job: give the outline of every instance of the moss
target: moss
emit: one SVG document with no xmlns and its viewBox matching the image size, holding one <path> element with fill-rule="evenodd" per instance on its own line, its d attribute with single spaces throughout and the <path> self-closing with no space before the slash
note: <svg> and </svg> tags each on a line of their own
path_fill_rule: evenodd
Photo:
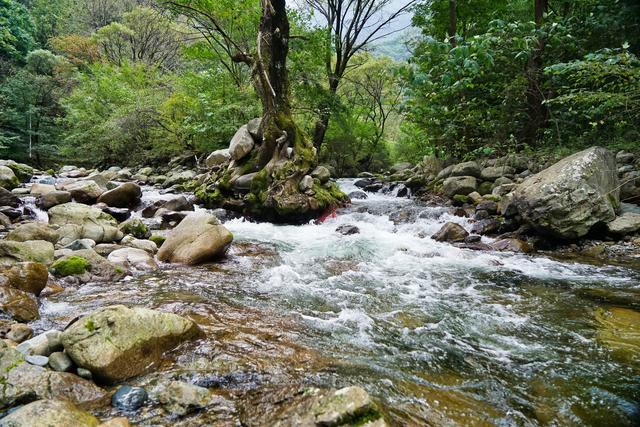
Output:
<svg viewBox="0 0 640 427">
<path fill-rule="evenodd" d="M 454 201 L 461 204 L 466 204 L 470 202 L 470 198 L 468 196 L 462 195 L 454 195 L 453 198 Z"/>
<path fill-rule="evenodd" d="M 267 169 L 263 169 L 257 173 L 254 177 L 251 183 L 251 194 L 259 195 L 263 192 L 268 189 L 269 183 L 269 175 Z"/>
<path fill-rule="evenodd" d="M 493 184 L 492 182 L 485 181 L 480 184 L 478 188 L 478 193 L 483 196 L 487 194 L 490 194 L 492 190 Z"/>
<path fill-rule="evenodd" d="M 128 220 L 121 224 L 120 229 L 123 233 L 131 235 L 138 239 L 145 239 L 149 237 L 150 233 L 149 228 L 141 220 L 137 218 L 132 219 Z"/>
<path fill-rule="evenodd" d="M 85 323 L 85 328 L 90 332 L 94 332 L 96 329 L 95 323 L 90 319 L 88 319 Z"/>
<path fill-rule="evenodd" d="M 202 185 L 195 193 L 198 198 L 204 202 L 207 207 L 219 207 L 223 203 L 226 198 L 221 192 L 220 188 L 216 188 L 212 190 L 208 189 L 206 185 Z"/>
<path fill-rule="evenodd" d="M 495 202 L 499 202 L 501 199 L 499 196 L 491 194 L 487 194 L 489 195 L 485 195 L 482 197 L 486 200 Z"/>
<path fill-rule="evenodd" d="M 90 269 L 90 263 L 84 258 L 77 256 L 71 256 L 67 258 L 63 258 L 53 263 L 51 267 L 52 273 L 57 276 L 63 277 L 81 274 Z"/>
<path fill-rule="evenodd" d="M 123 268 L 119 266 L 115 266 L 117 267 L 114 267 L 114 271 L 119 274 L 123 274 L 125 272 Z"/>
<path fill-rule="evenodd" d="M 319 184 L 315 183 L 313 187 L 315 201 L 316 199 L 320 205 L 323 210 L 330 207 L 336 207 L 342 202 L 346 202 L 348 197 L 345 195 L 335 183 L 332 183 L 326 187 Z"/>
<path fill-rule="evenodd" d="M 161 247 L 166 240 L 167 239 L 163 236 L 157 235 L 153 235 L 148 239 L 153 242 L 157 245 L 158 249 L 159 248 Z"/>
</svg>

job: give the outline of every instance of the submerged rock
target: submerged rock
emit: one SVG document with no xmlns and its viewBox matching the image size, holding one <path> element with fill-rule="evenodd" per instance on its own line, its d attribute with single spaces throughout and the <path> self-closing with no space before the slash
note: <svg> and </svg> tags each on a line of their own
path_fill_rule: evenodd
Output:
<svg viewBox="0 0 640 427">
<path fill-rule="evenodd" d="M 151 395 L 154 399 L 159 401 L 167 411 L 173 415 L 185 415 L 196 410 L 207 408 L 213 406 L 220 406 L 233 407 L 231 402 L 205 388 L 180 381 L 171 381 L 167 384 L 161 383 L 152 390 Z"/>
<path fill-rule="evenodd" d="M 160 261 L 193 265 L 219 258 L 225 254 L 233 239 L 233 235 L 225 228 L 215 216 L 204 213 L 191 213 L 181 221 L 179 225 L 170 233 L 160 249 L 157 256 Z"/>
<path fill-rule="evenodd" d="M 62 400 L 39 400 L 23 406 L 14 411 L 0 421 L 3 426 L 10 427 L 25 427 L 40 426 L 63 427 L 97 427 L 101 422 L 91 414 L 76 407 L 73 403 Z"/>
<path fill-rule="evenodd" d="M 48 271 L 45 264 L 34 262 L 21 262 L 0 270 L 0 274 L 7 278 L 6 285 L 19 290 L 38 296 L 42 290 L 46 287 L 48 279 Z"/>
<path fill-rule="evenodd" d="M 615 357 L 626 363 L 636 364 L 640 363 L 640 312 L 628 308 L 612 307 L 608 309 L 598 309 L 595 313 L 595 319 L 599 324 L 597 337 L 598 341 L 610 349 Z"/>
<path fill-rule="evenodd" d="M 351 235 L 360 233 L 360 231 L 358 227 L 357 226 L 345 224 L 340 226 L 336 228 L 336 232 L 337 232 L 343 235 Z"/>
<path fill-rule="evenodd" d="M 196 323 L 177 315 L 139 307 L 129 308 L 119 305 L 100 309 L 87 316 L 81 318 L 66 329 L 61 336 L 66 353 L 80 367 L 90 370 L 94 378 L 104 382 L 113 382 L 126 379 L 143 373 L 160 361 L 163 353 L 173 348 L 182 342 L 200 336 L 201 332 Z"/>
<path fill-rule="evenodd" d="M 33 296 L 20 290 L 7 286 L 0 286 L 0 310 L 19 322 L 28 322 L 39 318 L 39 314 L 37 302 Z"/>
<path fill-rule="evenodd" d="M 549 236 L 564 239 L 575 239 L 586 235 L 594 225 L 613 221 L 620 206 L 619 193 L 619 183 L 616 171 L 615 155 L 602 147 L 593 147 L 568 157 L 541 172 L 526 179 L 514 192 L 512 202 L 524 220 L 530 224 L 539 232 Z"/>
</svg>

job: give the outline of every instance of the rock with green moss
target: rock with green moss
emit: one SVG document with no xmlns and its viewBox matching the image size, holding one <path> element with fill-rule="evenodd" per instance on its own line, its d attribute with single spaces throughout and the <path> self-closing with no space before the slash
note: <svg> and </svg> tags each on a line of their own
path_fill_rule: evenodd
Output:
<svg viewBox="0 0 640 427">
<path fill-rule="evenodd" d="M 84 249 L 71 252 L 70 254 L 59 259 L 51 268 L 53 274 L 58 275 L 55 264 L 62 263 L 65 267 L 69 266 L 71 271 L 78 271 L 85 262 L 89 263 L 84 272 L 89 272 L 91 276 L 78 273 L 80 278 L 87 279 L 105 281 L 117 280 L 123 278 L 128 272 L 125 268 L 115 265 L 104 258 L 92 249 Z M 85 261 L 76 260 L 72 260 L 71 265 L 67 262 L 73 258 L 79 258 Z"/>
<path fill-rule="evenodd" d="M 43 240 L 56 244 L 60 238 L 60 233 L 54 228 L 47 223 L 37 221 L 39 222 L 33 222 L 20 225 L 10 232 L 6 237 L 7 240 L 21 242 L 36 240 Z"/>
<path fill-rule="evenodd" d="M 147 239 L 152 235 L 148 227 L 141 219 L 137 218 L 132 218 L 120 224 L 119 228 L 122 233 L 126 235 L 130 235 L 138 239 Z"/>
<path fill-rule="evenodd" d="M 119 305 L 100 309 L 79 319 L 63 332 L 62 339 L 65 351 L 78 366 L 89 370 L 97 380 L 109 383 L 126 379 L 144 373 L 161 361 L 163 354 L 185 341 L 200 337 L 202 333 L 196 324 L 190 320 L 177 315 L 139 307 L 129 308 Z"/>
<path fill-rule="evenodd" d="M 20 182 L 27 182 L 31 179 L 34 174 L 34 168 L 25 164 L 19 163 L 12 160 L 1 160 L 0 163 L 1 166 L 5 166 L 12 170 Z"/>
<path fill-rule="evenodd" d="M 54 247 L 52 243 L 44 240 L 37 240 L 22 242 L 4 240 L 0 240 L 0 265 L 5 265 L 20 262 L 38 262 L 48 265 L 52 263 L 54 258 Z"/>
<path fill-rule="evenodd" d="M 82 274 L 90 270 L 90 263 L 86 259 L 79 256 L 70 256 L 68 257 L 64 257 L 56 261 L 51 265 L 50 269 L 54 275 L 60 277 L 64 277 Z"/>
<path fill-rule="evenodd" d="M 166 237 L 159 235 L 153 235 L 148 239 L 151 241 L 155 243 L 158 248 L 162 247 L 162 246 L 166 240 Z"/>
<path fill-rule="evenodd" d="M 119 230 L 117 221 L 110 215 L 96 208 L 76 203 L 66 203 L 52 207 L 48 212 L 49 216 L 49 224 L 59 226 L 58 230 L 61 236 L 59 244 L 63 246 L 77 239 L 90 239 L 98 243 L 110 243 L 122 239 L 123 233 Z"/>
<path fill-rule="evenodd" d="M 21 427 L 42 426 L 61 427 L 65 426 L 84 427 L 94 427 L 100 425 L 100 421 L 88 412 L 78 408 L 73 403 L 63 400 L 39 400 L 23 406 L 14 411 L 1 421 L 2 425 L 6 427 Z"/>
<path fill-rule="evenodd" d="M 0 166 L 0 186 L 8 190 L 12 190 L 20 185 L 20 181 L 19 180 L 14 173 L 9 167 L 5 166 Z"/>
</svg>

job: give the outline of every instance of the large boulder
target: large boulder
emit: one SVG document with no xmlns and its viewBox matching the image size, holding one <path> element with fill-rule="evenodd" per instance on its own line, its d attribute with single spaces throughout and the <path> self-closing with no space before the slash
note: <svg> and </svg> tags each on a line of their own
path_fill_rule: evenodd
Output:
<svg viewBox="0 0 640 427">
<path fill-rule="evenodd" d="M 122 184 L 117 187 L 102 194 L 98 199 L 98 203 L 104 203 L 110 207 L 125 208 L 135 206 L 140 200 L 142 196 L 142 192 L 140 188 L 137 184 L 130 182 Z"/>
<path fill-rule="evenodd" d="M 499 166 L 495 167 L 488 167 L 482 170 L 481 174 L 481 178 L 486 181 L 494 181 L 502 177 L 509 176 L 513 176 L 515 173 L 515 169 L 511 167 L 507 166 Z"/>
<path fill-rule="evenodd" d="M 35 183 L 30 187 L 29 192 L 29 194 L 33 196 L 39 196 L 50 193 L 51 192 L 56 191 L 55 185 L 51 184 Z"/>
<path fill-rule="evenodd" d="M 25 164 L 19 163 L 12 160 L 0 160 L 0 165 L 5 166 L 12 170 L 19 181 L 24 182 L 28 182 L 32 177 L 34 173 L 34 168 Z"/>
<path fill-rule="evenodd" d="M 123 233 L 118 229 L 117 221 L 111 216 L 96 208 L 76 203 L 67 203 L 53 207 L 49 211 L 49 224 L 60 226 L 59 230 L 61 237 L 60 243 L 64 245 L 69 243 L 75 240 L 85 238 L 93 240 L 97 243 L 118 241 L 123 237 Z"/>
<path fill-rule="evenodd" d="M 66 329 L 61 336 L 65 351 L 78 366 L 89 370 L 98 381 L 113 382 L 126 379 L 143 373 L 161 361 L 163 353 L 172 349 L 182 342 L 199 337 L 202 333 L 196 324 L 190 320 L 174 314 L 161 312 L 140 307 L 129 308 L 119 305 L 100 309 L 87 316 L 81 318 Z"/>
<path fill-rule="evenodd" d="M 477 181 L 475 177 L 469 176 L 454 176 L 444 180 L 443 185 L 443 190 L 446 195 L 450 197 L 457 195 L 467 195 L 477 190 Z"/>
<path fill-rule="evenodd" d="M 36 240 L 42 240 L 47 241 L 53 244 L 56 244 L 60 237 L 59 232 L 45 222 L 34 222 L 28 223 L 19 226 L 6 235 L 6 240 L 21 242 Z"/>
<path fill-rule="evenodd" d="M 317 179 L 322 183 L 328 182 L 331 178 L 331 174 L 328 168 L 324 167 L 326 166 L 318 166 L 312 171 L 311 176 L 316 179 Z"/>
<path fill-rule="evenodd" d="M 119 279 L 126 275 L 126 271 L 122 266 L 118 266 L 113 264 L 92 249 L 84 249 L 71 252 L 69 255 L 60 258 L 51 265 L 51 270 L 54 275 L 63 277 L 81 275 L 88 271 L 93 278 L 106 281 Z"/>
<path fill-rule="evenodd" d="M 0 166 L 0 187 L 4 188 L 8 190 L 12 190 L 20 185 L 20 181 L 19 180 L 14 173 L 9 167 L 5 166 Z"/>
<path fill-rule="evenodd" d="M 513 203 L 524 220 L 534 227 L 539 233 L 562 239 L 575 239 L 586 235 L 594 225 L 613 221 L 620 206 L 619 195 L 619 183 L 616 171 L 615 155 L 603 147 L 593 147 L 568 157 L 535 175 L 529 177 L 517 187 L 509 204 L 505 204 L 505 209 Z"/>
<path fill-rule="evenodd" d="M 41 240 L 37 240 L 24 242 L 20 242 L 4 240 L 0 240 L 0 265 L 12 264 L 18 262 L 23 262 L 27 261 L 38 262 L 48 265 L 53 262 L 54 254 L 54 247 L 52 243 Z"/>
<path fill-rule="evenodd" d="M 465 238 L 470 235 L 461 225 L 452 222 L 448 222 L 436 233 L 431 238 L 435 240 L 441 242 L 464 242 Z"/>
<path fill-rule="evenodd" d="M 0 270 L 0 276 L 6 277 L 6 285 L 16 289 L 38 296 L 42 290 L 46 287 L 48 279 L 48 273 L 47 266 L 41 263 L 33 262 L 20 262 Z"/>
<path fill-rule="evenodd" d="M 16 208 L 20 206 L 21 204 L 19 197 L 3 187 L 0 187 L 0 206 L 8 206 Z"/>
<path fill-rule="evenodd" d="M 65 400 L 39 400 L 22 406 L 1 420 L 1 425 L 8 427 L 23 427 L 40 426 L 63 427 L 69 426 L 80 427 L 94 427 L 100 424 L 99 420 L 89 413 L 76 407 L 73 403 Z"/>
<path fill-rule="evenodd" d="M 219 221 L 215 216 L 206 213 L 194 212 L 185 217 L 175 229 L 169 235 L 159 251 L 157 256 L 160 261 L 167 262 L 182 263 L 192 265 L 212 260 L 223 256 L 233 240 L 233 236 Z"/>
<path fill-rule="evenodd" d="M 451 176 L 471 176 L 477 178 L 481 177 L 481 169 L 478 163 L 474 161 L 470 161 L 468 162 L 460 163 L 453 166 L 451 170 Z"/>
<path fill-rule="evenodd" d="M 246 125 L 240 128 L 233 137 L 230 143 L 229 150 L 230 155 L 233 160 L 237 161 L 242 159 L 249 154 L 252 150 L 255 144 L 254 140 L 249 131 Z"/>
</svg>

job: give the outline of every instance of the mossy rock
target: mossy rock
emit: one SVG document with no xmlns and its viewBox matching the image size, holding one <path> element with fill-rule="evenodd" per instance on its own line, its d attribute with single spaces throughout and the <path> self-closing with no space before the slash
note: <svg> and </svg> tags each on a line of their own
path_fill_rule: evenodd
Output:
<svg viewBox="0 0 640 427">
<path fill-rule="evenodd" d="M 460 205 L 467 204 L 471 202 L 471 200 L 468 196 L 464 195 L 456 194 L 458 195 L 454 195 L 453 198 L 452 198 L 455 203 Z"/>
<path fill-rule="evenodd" d="M 132 218 L 120 224 L 119 228 L 122 233 L 131 235 L 138 239 L 148 239 L 151 234 L 147 225 L 143 221 L 138 218 Z"/>
<path fill-rule="evenodd" d="M 153 235 L 148 239 L 151 241 L 155 243 L 159 249 L 166 240 L 166 237 L 158 235 Z"/>
<path fill-rule="evenodd" d="M 488 181 L 484 181 L 479 185 L 478 190 L 477 190 L 479 194 L 484 196 L 485 195 L 491 194 L 493 186 L 493 183 Z"/>
<path fill-rule="evenodd" d="M 64 277 L 82 274 L 90 269 L 90 263 L 84 258 L 77 256 L 72 256 L 64 258 L 58 260 L 52 264 L 50 269 L 53 274 L 60 277 Z"/>
</svg>

